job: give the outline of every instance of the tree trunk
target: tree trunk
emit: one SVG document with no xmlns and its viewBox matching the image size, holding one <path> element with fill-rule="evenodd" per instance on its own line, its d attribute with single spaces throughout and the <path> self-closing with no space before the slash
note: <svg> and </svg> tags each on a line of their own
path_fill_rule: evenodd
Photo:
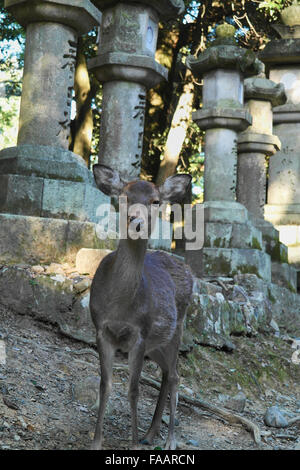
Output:
<svg viewBox="0 0 300 470">
<path fill-rule="evenodd" d="M 71 137 L 70 150 L 83 157 L 88 166 L 90 161 L 92 136 L 93 130 L 93 115 L 91 107 L 91 102 L 98 88 L 98 84 L 95 80 L 91 84 L 86 62 L 85 56 L 83 52 L 83 44 L 80 38 L 78 46 L 77 58 L 74 85 L 76 105 L 76 116 L 71 125 Z"/>
<path fill-rule="evenodd" d="M 194 86 L 191 75 L 191 72 L 187 69 L 185 79 L 185 84 L 183 88 L 183 91 L 180 97 L 174 114 L 168 135 L 164 152 L 163 159 L 161 162 L 156 182 L 159 185 L 163 183 L 167 177 L 173 175 L 176 171 L 180 154 L 191 118 L 192 109 L 194 94 Z"/>
</svg>

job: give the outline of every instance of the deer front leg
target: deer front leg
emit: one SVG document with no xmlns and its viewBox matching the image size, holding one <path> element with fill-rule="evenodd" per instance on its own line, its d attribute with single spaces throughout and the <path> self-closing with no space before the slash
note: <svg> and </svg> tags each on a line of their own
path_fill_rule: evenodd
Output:
<svg viewBox="0 0 300 470">
<path fill-rule="evenodd" d="M 103 441 L 103 424 L 106 407 L 109 396 L 111 392 L 112 386 L 112 380 L 113 360 L 115 351 L 112 345 L 102 337 L 97 337 L 97 344 L 99 353 L 100 361 L 101 378 L 100 385 L 100 403 L 95 433 L 93 442 L 91 446 L 91 450 L 101 450 Z"/>
<path fill-rule="evenodd" d="M 170 374 L 169 380 L 170 400 L 170 419 L 169 424 L 168 437 L 165 446 L 165 450 L 176 450 L 176 446 L 177 446 L 176 442 L 175 431 L 175 415 L 177 406 L 178 394 L 177 390 L 179 379 L 176 369 L 171 376 Z"/>
<path fill-rule="evenodd" d="M 139 389 L 139 380 L 142 369 L 144 359 L 145 347 L 144 342 L 140 341 L 134 347 L 129 354 L 129 369 L 130 373 L 129 386 L 128 396 L 130 404 L 131 410 L 132 434 L 132 443 L 135 447 L 138 443 L 138 428 L 137 409 Z"/>
</svg>

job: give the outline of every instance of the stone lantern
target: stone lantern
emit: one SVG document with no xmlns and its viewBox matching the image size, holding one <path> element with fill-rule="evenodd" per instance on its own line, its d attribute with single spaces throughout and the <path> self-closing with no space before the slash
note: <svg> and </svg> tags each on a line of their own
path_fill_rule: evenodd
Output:
<svg viewBox="0 0 300 470">
<path fill-rule="evenodd" d="M 247 78 L 244 83 L 244 90 L 245 104 L 249 111 L 252 117 L 252 125 L 248 127 L 245 131 L 239 134 L 238 141 L 238 173 L 237 200 L 241 203 L 257 218 L 264 219 L 264 208 L 266 201 L 266 156 L 272 156 L 280 149 L 281 145 L 278 137 L 273 135 L 273 116 L 272 107 L 281 105 L 286 102 L 286 97 L 283 85 L 274 82 L 265 78 L 264 72 L 259 75 L 251 78 Z"/>
<path fill-rule="evenodd" d="M 271 274 L 270 259 L 268 255 L 262 251 L 262 234 L 252 223 L 249 219 L 247 209 L 237 201 L 237 143 L 238 133 L 248 128 L 252 121 L 249 110 L 244 107 L 244 78 L 258 73 L 259 63 L 254 53 L 238 46 L 234 37 L 235 28 L 227 23 L 216 28 L 217 39 L 201 54 L 196 58 L 189 56 L 187 60 L 187 65 L 198 80 L 203 78 L 203 105 L 201 109 L 193 113 L 193 119 L 201 129 L 206 130 L 205 139 L 204 205 L 205 215 L 205 242 L 203 252 L 204 275 L 231 275 L 237 272 L 256 272 L 262 277 L 270 281 Z"/>
<path fill-rule="evenodd" d="M 155 86 L 167 78 L 167 70 L 155 61 L 159 19 L 179 16 L 184 10 L 184 3 L 180 0 L 139 0 L 135 1 L 96 0 L 92 1 L 103 13 L 99 51 L 98 55 L 89 61 L 89 68 L 103 85 L 103 96 L 100 135 L 99 162 L 118 169 L 124 179 L 131 180 L 139 177 L 143 143 L 146 96 L 147 89 Z"/>
<path fill-rule="evenodd" d="M 1 243 L 0 252 L 1 260 L 11 259 L 32 260 L 56 260 L 70 249 L 74 255 L 75 246 L 81 248 L 83 244 L 88 247 L 98 247 L 94 223 L 99 220 L 96 211 L 100 204 L 110 202 L 109 198 L 96 189 L 92 174 L 81 157 L 68 150 L 69 142 L 71 105 L 78 37 L 101 23 L 101 12 L 88 0 L 5 0 L 5 7 L 26 30 L 26 45 L 24 61 L 24 70 L 17 146 L 4 149 L 0 152 L 0 235 Z"/>
<path fill-rule="evenodd" d="M 287 99 L 283 84 L 274 82 L 266 78 L 263 71 L 258 76 L 247 78 L 244 82 L 244 88 L 245 104 L 252 116 L 252 125 L 238 136 L 238 167 L 237 200 L 247 208 L 252 222 L 262 233 L 264 248 L 271 257 L 272 282 L 296 288 L 297 284 L 295 268 L 287 264 L 287 247 L 279 241 L 279 233 L 272 224 L 264 219 L 264 212 L 266 200 L 267 170 L 266 156 L 270 157 L 269 162 L 281 147 L 280 140 L 273 133 L 273 108 L 284 104 Z"/>
<path fill-rule="evenodd" d="M 78 36 L 87 32 L 101 22 L 101 14 L 90 1 L 63 0 L 58 2 L 53 0 L 40 0 L 36 1 L 22 0 L 5 0 L 5 8 L 11 12 L 19 23 L 26 28 L 26 44 L 18 139 L 18 145 L 27 144 L 44 145 L 68 149 L 68 145 L 71 104 Z"/>
<path fill-rule="evenodd" d="M 280 240 L 288 246 L 288 259 L 299 271 L 300 267 L 300 64 L 300 5 L 295 3 L 281 12 L 281 24 L 272 25 L 281 38 L 269 42 L 260 54 L 260 58 L 265 64 L 270 79 L 277 83 L 283 83 L 287 96 L 286 104 L 275 107 L 273 111 L 274 115 L 273 121 L 275 132 L 282 144 L 280 151 L 270 159 L 268 192 L 267 193 L 267 204 L 265 208 L 265 218 L 276 226 L 280 233 Z"/>
</svg>

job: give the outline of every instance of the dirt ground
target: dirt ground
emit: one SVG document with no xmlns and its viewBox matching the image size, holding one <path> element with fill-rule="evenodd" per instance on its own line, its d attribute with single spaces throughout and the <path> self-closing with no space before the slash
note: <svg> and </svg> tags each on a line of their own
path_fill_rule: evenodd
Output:
<svg viewBox="0 0 300 470">
<path fill-rule="evenodd" d="M 98 374 L 98 358 L 86 351 L 91 350 L 87 345 L 63 336 L 55 326 L 39 322 L 27 316 L 21 316 L 0 307 L 0 339 L 6 350 L 6 364 L 0 365 L 0 449 L 53 450 L 89 449 L 95 427 L 97 410 L 90 405 L 94 401 L 93 388 L 86 385 L 96 383 Z M 269 406 L 277 405 L 295 415 L 300 414 L 300 366 L 291 362 L 292 349 L 285 341 L 262 335 L 253 338 L 237 337 L 231 339 L 237 348 L 231 353 L 200 346 L 180 356 L 179 367 L 181 379 L 180 391 L 220 406 L 219 394 L 235 395 L 241 389 L 247 397 L 245 410 L 241 415 L 255 422 L 262 431 L 262 449 L 292 449 L 299 448 L 300 439 L 299 424 L 283 429 L 271 428 L 264 425 L 264 413 Z M 245 450 L 258 449 L 251 434 L 240 425 L 231 425 L 219 417 L 199 409 L 179 404 L 177 414 L 178 424 L 176 428 L 178 449 Z M 117 368 L 114 372 L 114 385 L 105 424 L 105 449 L 130 449 L 130 412 L 127 397 L 127 371 Z M 139 425 L 141 437 L 150 424 L 158 392 L 147 385 L 141 385 L 139 404 Z M 145 374 L 159 380 L 159 369 L 146 358 L 144 369 Z M 163 446 L 167 433 L 167 425 L 163 422 L 160 435 L 152 447 Z M 126 357 L 118 353 L 116 364 L 127 364 Z"/>
</svg>

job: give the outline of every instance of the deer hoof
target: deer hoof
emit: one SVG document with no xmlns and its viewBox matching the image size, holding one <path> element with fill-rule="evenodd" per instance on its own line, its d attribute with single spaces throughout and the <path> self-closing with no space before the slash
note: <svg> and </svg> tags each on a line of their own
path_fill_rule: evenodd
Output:
<svg viewBox="0 0 300 470">
<path fill-rule="evenodd" d="M 100 442 L 95 441 L 93 442 L 92 443 L 90 447 L 90 450 L 102 450 L 102 444 L 101 446 Z"/>
<path fill-rule="evenodd" d="M 172 439 L 168 439 L 165 445 L 164 450 L 176 450 L 177 446 L 176 439 L 174 438 Z"/>
</svg>

